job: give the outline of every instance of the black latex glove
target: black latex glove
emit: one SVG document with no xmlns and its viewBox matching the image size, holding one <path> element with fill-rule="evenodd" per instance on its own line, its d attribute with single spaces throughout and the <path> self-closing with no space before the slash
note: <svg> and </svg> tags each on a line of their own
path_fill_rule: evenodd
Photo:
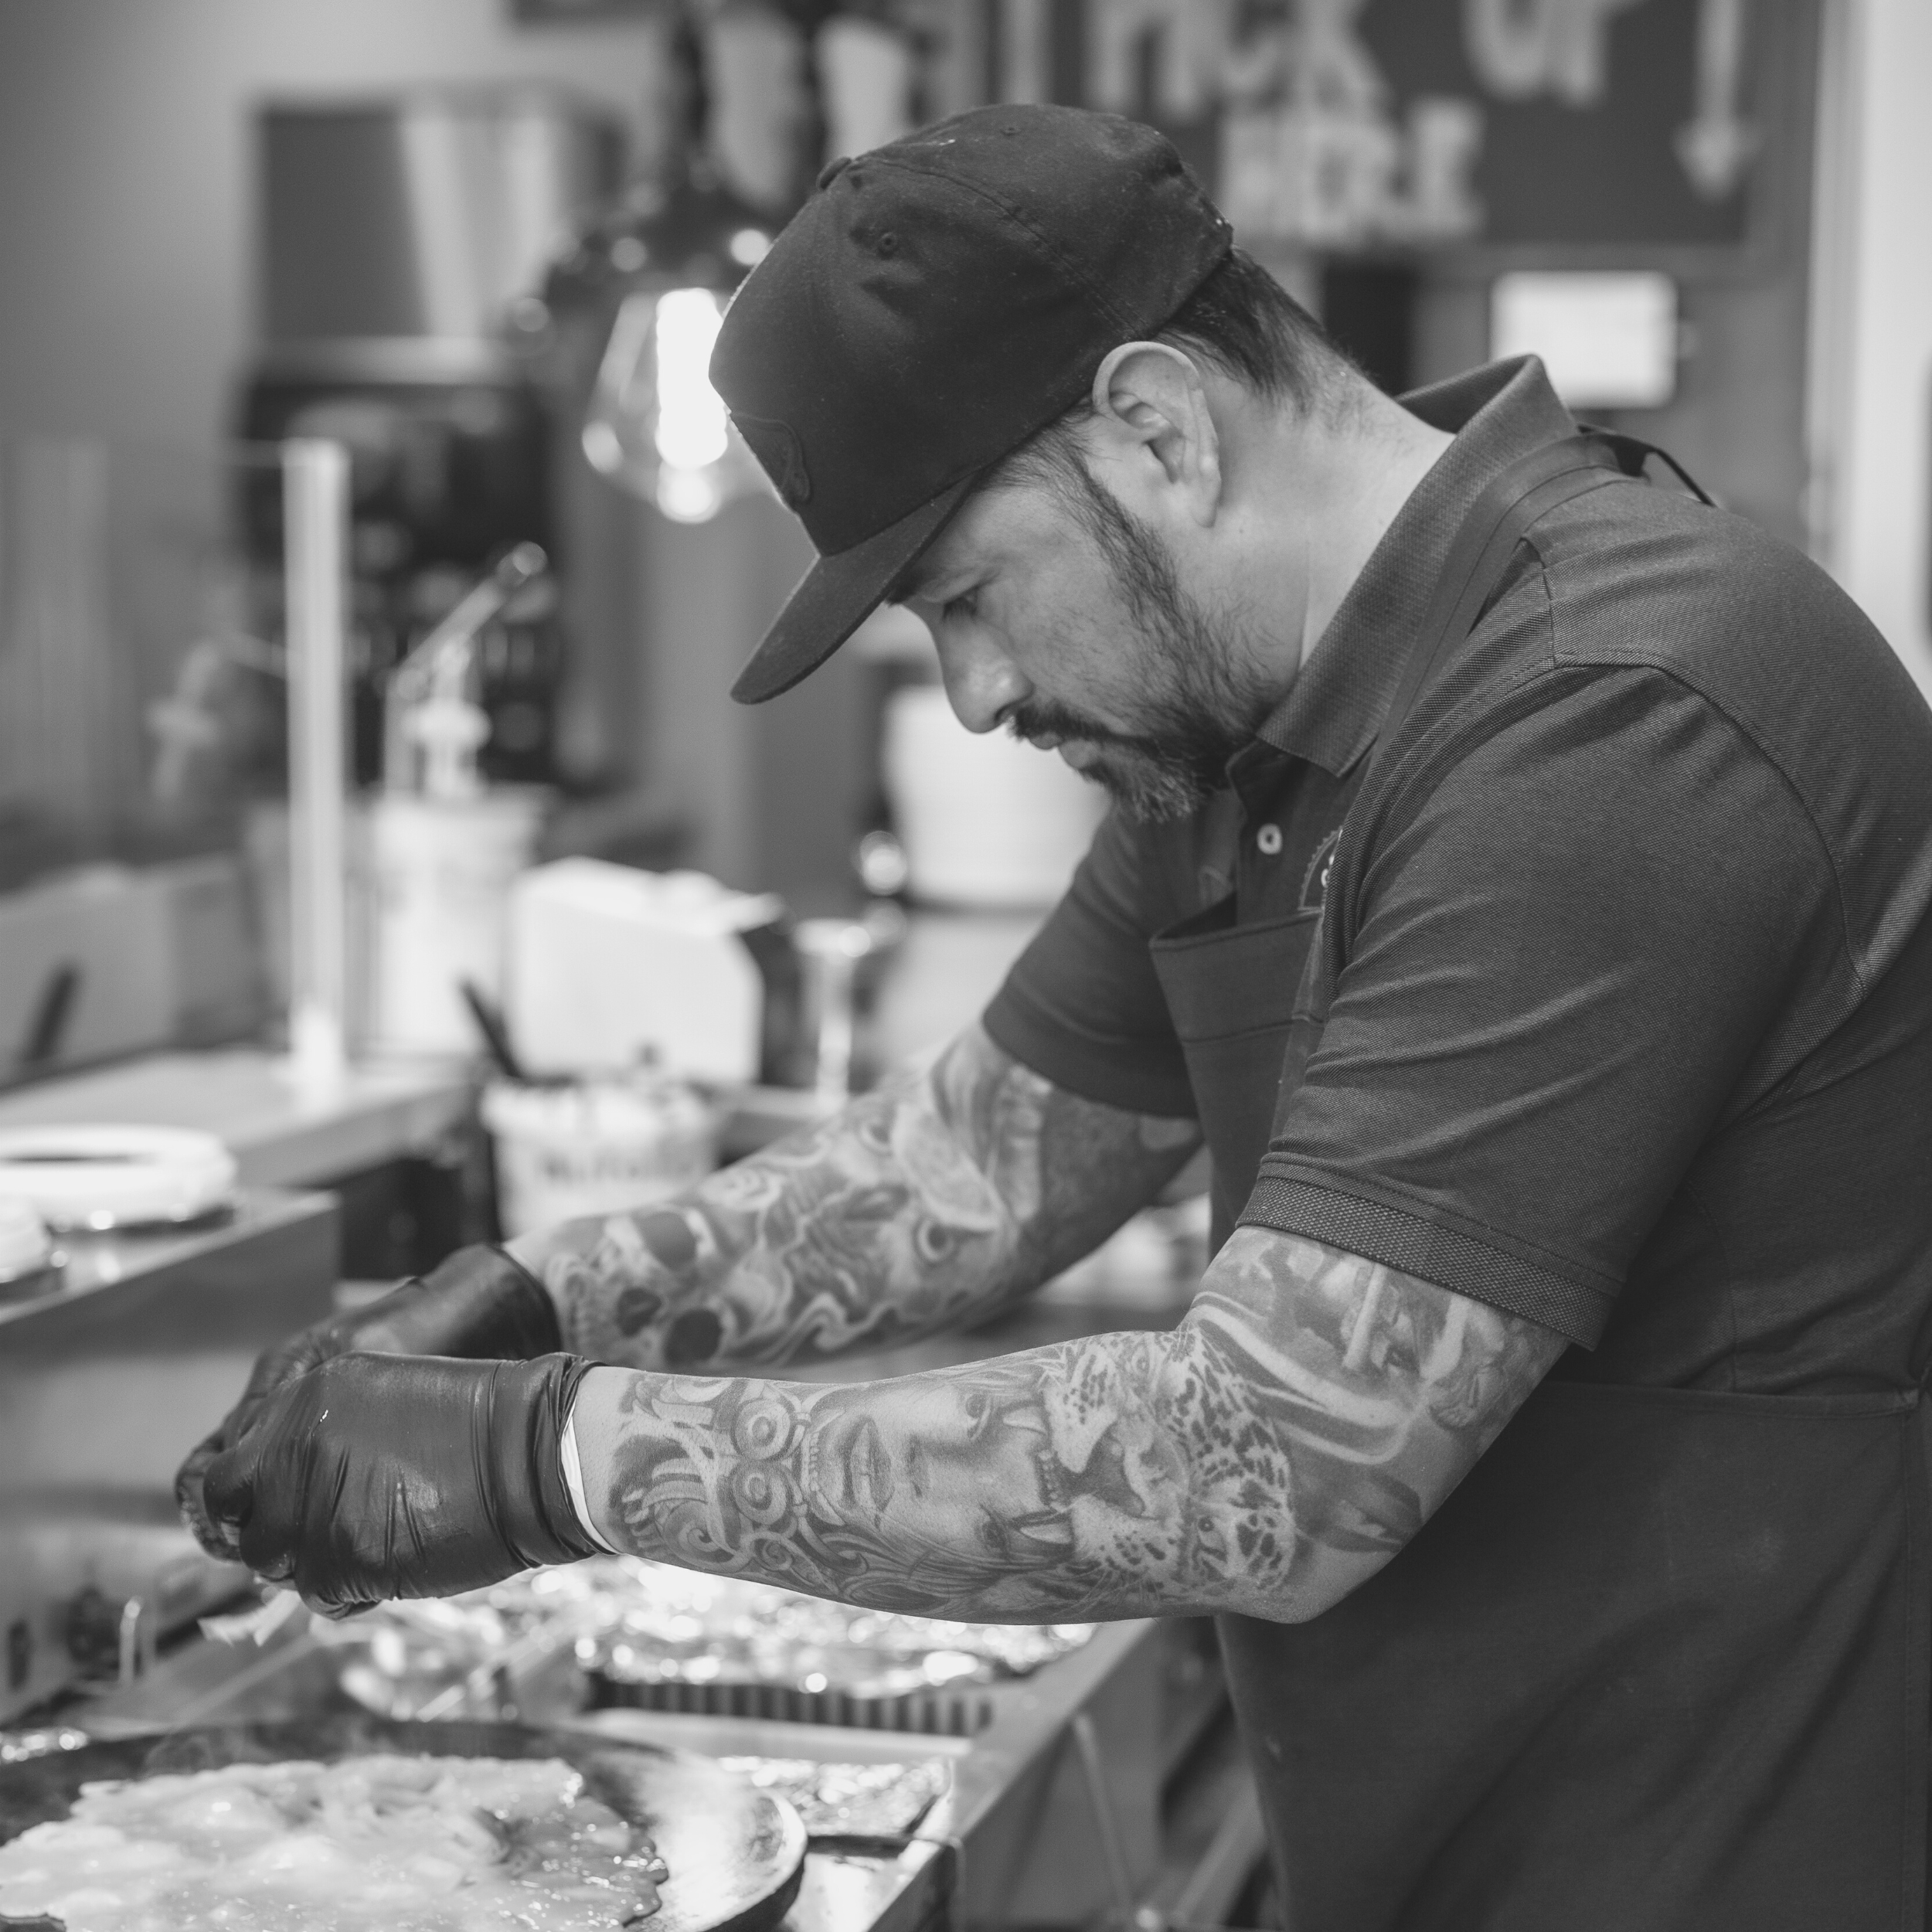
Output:
<svg viewBox="0 0 1932 1932">
<path fill-rule="evenodd" d="M 491 1584 L 534 1565 L 575 1560 L 598 1550 L 579 1522 L 561 1469 L 561 1439 L 578 1386 L 593 1364 L 561 1353 L 522 1363 L 351 1353 L 327 1361 L 267 1398 L 240 1443 L 212 1459 L 203 1481 L 209 1515 L 233 1529 L 242 1560 L 261 1577 L 292 1584 L 311 1607 L 338 1617 L 391 1598 L 447 1595 Z"/>
<path fill-rule="evenodd" d="M 426 1277 L 411 1277 L 374 1302 L 304 1328 L 259 1358 L 240 1400 L 220 1424 L 190 1453 L 177 1474 L 175 1492 L 182 1515 L 205 1549 L 220 1559 L 238 1560 L 237 1547 L 203 1505 L 202 1489 L 206 1469 L 216 1456 L 238 1443 L 273 1392 L 325 1361 L 351 1352 L 521 1359 L 556 1351 L 562 1344 L 553 1302 L 540 1283 L 502 1248 L 477 1245 L 456 1251 Z"/>
</svg>

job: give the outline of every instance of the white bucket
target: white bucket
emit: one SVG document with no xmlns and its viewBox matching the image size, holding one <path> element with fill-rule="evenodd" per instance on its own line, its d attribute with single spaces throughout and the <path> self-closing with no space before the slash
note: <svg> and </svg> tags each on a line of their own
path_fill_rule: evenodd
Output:
<svg viewBox="0 0 1932 1932">
<path fill-rule="evenodd" d="M 485 1091 L 481 1116 L 495 1138 L 499 1217 L 506 1238 L 570 1219 L 636 1209 L 682 1192 L 704 1178 L 716 1166 L 717 1127 L 714 1111 L 689 1086 L 675 1080 L 641 1074 L 632 1078 L 546 1086 L 495 1082 Z"/>
<path fill-rule="evenodd" d="M 957 722 L 940 687 L 915 684 L 893 691 L 885 712 L 883 754 L 885 780 L 914 896 L 928 903 L 989 907 L 1043 907 L 1057 899 L 1086 850 L 1105 808 L 1104 795 L 1054 755 L 999 733 L 972 734 Z"/>
<path fill-rule="evenodd" d="M 503 986 L 509 887 L 533 859 L 547 793 L 503 787 L 471 801 L 450 802 L 406 796 L 378 798 L 369 808 L 368 836 L 372 893 L 366 1039 L 375 1051 L 410 1054 L 468 1056 L 478 1046 L 476 1026 L 458 990 L 465 979 L 499 1004 Z"/>
</svg>

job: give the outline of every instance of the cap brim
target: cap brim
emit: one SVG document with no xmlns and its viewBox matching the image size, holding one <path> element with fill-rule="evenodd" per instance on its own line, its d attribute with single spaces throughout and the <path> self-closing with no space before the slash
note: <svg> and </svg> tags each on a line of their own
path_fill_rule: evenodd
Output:
<svg viewBox="0 0 1932 1932">
<path fill-rule="evenodd" d="M 909 566 L 940 533 L 978 479 L 969 474 L 874 536 L 841 552 L 819 558 L 801 579 L 731 689 L 733 699 L 747 705 L 761 702 L 787 691 L 826 661 L 879 605 Z"/>
</svg>

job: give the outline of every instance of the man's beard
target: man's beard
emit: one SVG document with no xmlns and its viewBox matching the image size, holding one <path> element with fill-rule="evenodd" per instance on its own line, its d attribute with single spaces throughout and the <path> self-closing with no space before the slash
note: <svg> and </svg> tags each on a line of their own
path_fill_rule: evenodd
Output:
<svg viewBox="0 0 1932 1932">
<path fill-rule="evenodd" d="M 1181 587 L 1171 557 L 1158 536 L 1125 510 L 1074 456 L 1065 484 L 1056 477 L 1056 489 L 1078 488 L 1076 516 L 1110 566 L 1139 648 L 1145 685 L 1132 701 L 1130 730 L 1117 730 L 1057 700 L 1035 697 L 1014 708 L 1005 721 L 1015 735 L 1027 740 L 1049 737 L 1092 744 L 1100 755 L 1081 774 L 1103 787 L 1128 814 L 1146 822 L 1191 816 L 1223 784 L 1227 760 L 1249 740 L 1274 699 L 1248 640 L 1220 626 Z"/>
</svg>

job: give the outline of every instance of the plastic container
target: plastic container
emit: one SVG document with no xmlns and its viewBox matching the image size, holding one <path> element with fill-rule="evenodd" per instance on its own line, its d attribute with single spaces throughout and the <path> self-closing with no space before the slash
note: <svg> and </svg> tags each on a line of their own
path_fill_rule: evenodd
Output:
<svg viewBox="0 0 1932 1932">
<path fill-rule="evenodd" d="M 954 716 L 942 688 L 913 684 L 893 691 L 885 713 L 883 764 L 888 794 L 909 869 L 909 889 L 920 903 L 963 907 L 1019 908 L 1049 906 L 1065 888 L 1105 810 L 1105 796 L 1055 756 L 1001 733 L 974 735 Z"/>
<path fill-rule="evenodd" d="M 499 1218 L 506 1237 L 570 1219 L 635 1209 L 670 1197 L 697 1183 L 716 1165 L 717 1121 L 714 1109 L 691 1086 L 673 1078 L 641 1073 L 631 1077 L 546 1085 L 496 1082 L 485 1090 L 481 1117 L 495 1137 Z"/>
<path fill-rule="evenodd" d="M 493 1000 L 502 997 L 510 887 L 532 861 L 549 794 L 505 787 L 471 801 L 444 801 L 405 796 L 378 799 L 369 808 L 368 832 L 374 905 L 371 927 L 368 1044 L 378 1053 L 464 1056 L 477 1048 L 476 1027 L 458 990 L 466 979 Z"/>
</svg>

